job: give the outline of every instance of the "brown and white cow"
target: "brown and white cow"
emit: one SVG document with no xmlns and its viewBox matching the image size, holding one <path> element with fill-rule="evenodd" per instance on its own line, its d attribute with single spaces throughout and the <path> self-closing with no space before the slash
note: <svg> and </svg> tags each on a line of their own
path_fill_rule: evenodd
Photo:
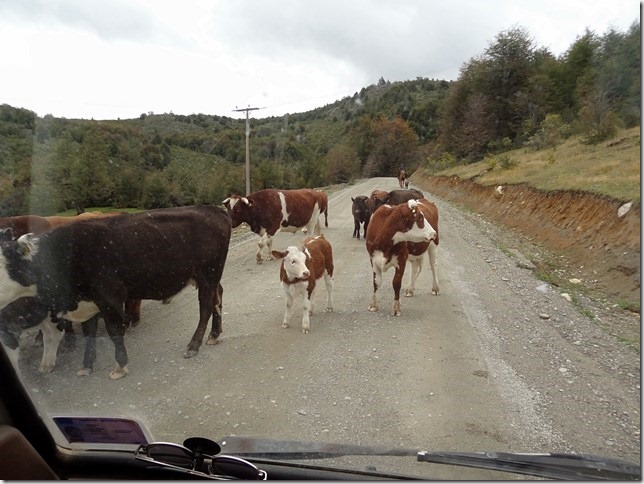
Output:
<svg viewBox="0 0 644 484">
<path fill-rule="evenodd" d="M 374 190 L 371 194 L 371 198 L 373 205 L 373 210 L 375 210 L 382 205 L 386 204 L 393 205 L 401 204 L 413 199 L 421 199 L 425 197 L 420 190 L 414 189 L 396 189 L 389 192 L 381 190 Z"/>
<path fill-rule="evenodd" d="M 377 311 L 378 307 L 376 295 L 378 289 L 382 283 L 382 274 L 394 266 L 395 272 L 393 280 L 394 298 L 392 315 L 397 317 L 401 315 L 400 291 L 408 255 L 407 242 L 421 243 L 430 241 L 436 237 L 436 231 L 425 218 L 416 200 L 410 200 L 406 203 L 394 206 L 384 205 L 375 210 L 369 223 L 366 236 L 366 247 L 370 257 L 373 275 L 373 297 L 368 309 L 372 311 Z"/>
<path fill-rule="evenodd" d="M 410 283 L 405 292 L 405 297 L 412 297 L 414 294 L 416 281 L 422 269 L 424 254 L 427 253 L 433 277 L 432 288 L 432 294 L 438 295 L 440 290 L 438 279 L 436 257 L 437 247 L 439 243 L 438 213 L 438 209 L 434 203 L 426 199 L 419 199 L 418 206 L 425 218 L 436 232 L 434 239 L 430 242 L 407 242 L 408 254 L 408 260 L 411 265 L 411 271 Z"/>
<path fill-rule="evenodd" d="M 245 196 L 232 195 L 221 203 L 225 206 L 231 218 L 233 228 L 238 226 L 242 223 L 247 223 L 252 231 L 260 236 L 256 258 L 258 264 L 262 264 L 264 247 L 268 248 L 265 260 L 272 260 L 272 239 L 278 231 L 295 232 L 304 228 L 310 234 L 314 234 L 314 229 L 318 223 L 320 212 L 320 203 L 314 190 L 310 189 L 282 190 L 272 189 L 264 189 Z"/>
<path fill-rule="evenodd" d="M 324 277 L 327 293 L 327 312 L 333 311 L 333 300 L 332 296 L 334 264 L 331 245 L 322 234 L 313 238 L 307 238 L 301 247 L 289 246 L 286 251 L 271 251 L 274 257 L 282 260 L 280 267 L 280 281 L 286 296 L 286 307 L 282 327 L 285 328 L 289 327 L 289 322 L 294 301 L 301 302 L 303 314 L 302 319 L 302 332 L 307 334 L 310 330 L 310 316 L 313 312 L 313 304 L 312 299 L 315 293 L 316 283 L 320 278 Z"/>
<path fill-rule="evenodd" d="M 188 285 L 197 284 L 199 305 L 199 323 L 184 355 L 189 358 L 197 354 L 212 316 L 212 328 L 207 344 L 215 344 L 221 332 L 221 306 L 222 290 L 220 282 L 226 259 L 232 230 L 230 218 L 222 208 L 202 205 L 155 210 L 106 218 L 90 219 L 56 228 L 39 236 L 24 235 L 16 240 L 0 241 L 0 309 L 22 297 L 33 297 L 53 315 L 62 316 L 81 309 L 78 305 L 86 303 L 84 315 L 101 313 L 115 348 L 116 367 L 110 376 L 114 379 L 123 377 L 127 372 L 128 357 L 124 342 L 125 300 L 130 299 L 164 300 L 176 294 Z"/>
<path fill-rule="evenodd" d="M 363 226 L 363 235 L 365 238 L 369 222 L 372 212 L 372 202 L 370 198 L 363 195 L 354 197 L 351 197 L 352 203 L 352 212 L 354 220 L 354 229 L 352 237 L 355 238 L 360 239 L 360 227 Z"/>
</svg>

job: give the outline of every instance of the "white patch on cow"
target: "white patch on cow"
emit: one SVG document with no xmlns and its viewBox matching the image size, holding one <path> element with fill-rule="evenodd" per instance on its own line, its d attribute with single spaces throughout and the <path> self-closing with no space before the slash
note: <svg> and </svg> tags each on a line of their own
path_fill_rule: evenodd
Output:
<svg viewBox="0 0 644 484">
<path fill-rule="evenodd" d="M 400 242 L 413 242 L 417 243 L 430 241 L 436 237 L 436 232 L 425 218 L 424 228 L 420 228 L 416 222 L 409 231 L 401 232 L 396 232 L 392 238 L 394 245 Z"/>
<path fill-rule="evenodd" d="M 27 286 L 23 286 L 11 278 L 7 270 L 7 262 L 4 254 L 0 250 L 0 310 L 12 302 L 22 297 L 34 296 L 38 293 L 35 285 Z"/>
<path fill-rule="evenodd" d="M 281 222 L 288 220 L 289 216 L 289 215 L 286 204 L 286 198 L 283 192 L 278 192 L 278 196 L 280 201 L 281 211 L 282 219 L 281 217 Z"/>
<path fill-rule="evenodd" d="M 39 239 L 32 233 L 28 233 L 19 237 L 17 240 L 19 251 L 24 258 L 30 261 L 32 260 L 34 255 L 38 252 L 38 243 Z"/>
<path fill-rule="evenodd" d="M 64 312 L 59 312 L 56 317 L 60 318 L 65 319 L 74 323 L 82 323 L 88 320 L 100 312 L 99 309 L 94 302 L 90 301 L 81 300 L 78 304 L 76 309 L 72 311 Z"/>
</svg>

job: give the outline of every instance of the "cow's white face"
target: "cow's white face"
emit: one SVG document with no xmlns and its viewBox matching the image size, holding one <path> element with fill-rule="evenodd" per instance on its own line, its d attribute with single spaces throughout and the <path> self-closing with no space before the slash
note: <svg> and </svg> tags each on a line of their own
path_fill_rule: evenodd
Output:
<svg viewBox="0 0 644 484">
<path fill-rule="evenodd" d="M 7 268 L 7 260 L 1 249 L 0 252 L 0 310 L 12 302 L 22 297 L 35 296 L 37 292 L 35 285 L 28 286 L 24 286 L 11 278 Z"/>
<path fill-rule="evenodd" d="M 305 279 L 309 277 L 310 273 L 306 265 L 307 255 L 310 257 L 308 250 L 302 251 L 298 248 L 294 246 L 287 247 L 287 253 L 283 261 L 284 268 L 288 279 L 291 281 L 298 279 Z"/>
</svg>

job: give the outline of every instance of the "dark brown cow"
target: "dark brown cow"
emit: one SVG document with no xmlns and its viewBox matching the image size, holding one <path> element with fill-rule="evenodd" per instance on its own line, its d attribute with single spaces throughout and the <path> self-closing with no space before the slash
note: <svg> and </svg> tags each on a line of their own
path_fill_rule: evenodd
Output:
<svg viewBox="0 0 644 484">
<path fill-rule="evenodd" d="M 420 190 L 414 189 L 398 189 L 388 192 L 381 190 L 374 190 L 371 194 L 371 198 L 374 212 L 379 207 L 384 204 L 393 205 L 401 204 L 413 199 L 421 199 L 425 197 Z"/>
<path fill-rule="evenodd" d="M 258 264 L 262 263 L 262 253 L 265 246 L 267 249 L 266 260 L 272 260 L 272 239 L 278 231 L 293 232 L 305 228 L 308 234 L 314 234 L 314 229 L 318 223 L 320 212 L 320 203 L 314 190 L 310 189 L 283 190 L 269 189 L 264 189 L 244 197 L 233 194 L 222 202 L 226 207 L 231 218 L 233 228 L 238 226 L 242 223 L 247 223 L 252 231 L 260 236 L 256 258 Z"/>
<path fill-rule="evenodd" d="M 362 195 L 360 196 L 352 197 L 352 212 L 354 219 L 354 229 L 352 237 L 360 239 L 360 226 L 363 225 L 363 235 L 365 238 L 369 222 L 372 212 L 372 202 L 369 197 Z"/>
<path fill-rule="evenodd" d="M 436 257 L 437 247 L 439 243 L 439 233 L 438 220 L 439 218 L 438 209 L 434 203 L 426 199 L 419 199 L 418 206 L 425 218 L 436 232 L 434 239 L 430 242 L 422 242 L 418 243 L 412 242 L 407 242 L 408 253 L 409 255 L 408 260 L 411 265 L 411 271 L 410 283 L 405 292 L 405 297 L 410 297 L 414 295 L 416 281 L 423 267 L 423 256 L 427 252 L 433 277 L 432 288 L 432 294 L 438 295 L 440 291 L 436 261 Z"/>
<path fill-rule="evenodd" d="M 231 233 L 230 218 L 222 208 L 210 206 L 192 206 L 157 210 L 106 218 L 84 220 L 57 228 L 39 236 L 25 235 L 16 240 L 0 241 L 0 309 L 21 297 L 35 297 L 52 315 L 63 317 L 74 311 L 83 311 L 85 315 L 101 313 L 108 332 L 115 346 L 116 367 L 110 377 L 114 379 L 127 375 L 128 357 L 124 342 L 124 306 L 127 299 L 143 299 L 164 300 L 176 294 L 189 284 L 197 285 L 200 317 L 198 325 L 184 356 L 191 357 L 197 354 L 212 316 L 212 328 L 207 344 L 214 344 L 221 333 L 221 307 L 222 289 L 220 283 L 227 255 Z"/>
<path fill-rule="evenodd" d="M 328 297 L 326 312 L 333 311 L 333 301 L 332 296 L 334 264 L 331 244 L 322 235 L 312 238 L 307 238 L 301 247 L 289 246 L 286 251 L 272 251 L 273 256 L 278 259 L 283 259 L 280 268 L 280 281 L 286 296 L 286 307 L 282 328 L 288 328 L 292 307 L 296 298 L 301 300 L 303 314 L 302 319 L 302 332 L 307 334 L 310 330 L 310 316 L 313 312 L 312 298 L 315 292 L 317 280 L 324 277 Z"/>
<path fill-rule="evenodd" d="M 373 274 L 373 297 L 368 309 L 372 311 L 378 311 L 376 293 L 382 282 L 382 274 L 392 267 L 396 268 L 393 280 L 394 298 L 392 315 L 397 316 L 401 315 L 400 290 L 408 255 L 407 241 L 419 243 L 431 241 L 436 236 L 436 232 L 425 218 L 422 211 L 418 207 L 418 201 L 410 200 L 406 203 L 393 206 L 384 205 L 375 210 L 369 223 L 366 236 L 366 245 L 370 258 Z"/>
<path fill-rule="evenodd" d="M 398 175 L 397 180 L 398 178 L 399 186 L 403 190 L 406 186 L 406 178 L 407 180 L 406 172 L 404 169 L 400 169 Z"/>
</svg>

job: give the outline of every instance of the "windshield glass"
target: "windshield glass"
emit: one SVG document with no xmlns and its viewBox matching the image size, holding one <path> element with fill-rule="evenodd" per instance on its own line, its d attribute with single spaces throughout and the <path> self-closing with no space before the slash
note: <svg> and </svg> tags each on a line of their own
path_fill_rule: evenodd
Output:
<svg viewBox="0 0 644 484">
<path fill-rule="evenodd" d="M 406 2 L 146 2 L 57 3 L 3 2 L 0 6 L 5 74 L 0 84 L 0 231 L 0 334 L 25 386 L 63 448 L 136 446 L 142 441 L 183 443 L 188 437 L 208 437 L 232 454 L 257 451 L 270 458 L 347 469 L 443 479 L 504 479 L 497 471 L 418 462 L 415 451 L 573 453 L 640 462 L 640 3 L 635 1 L 553 2 Z M 71 416 L 132 418 L 143 426 L 139 434 L 120 421 L 108 438 L 91 424 L 70 424 Z M 339 451 L 335 444 L 370 447 Z"/>
</svg>

